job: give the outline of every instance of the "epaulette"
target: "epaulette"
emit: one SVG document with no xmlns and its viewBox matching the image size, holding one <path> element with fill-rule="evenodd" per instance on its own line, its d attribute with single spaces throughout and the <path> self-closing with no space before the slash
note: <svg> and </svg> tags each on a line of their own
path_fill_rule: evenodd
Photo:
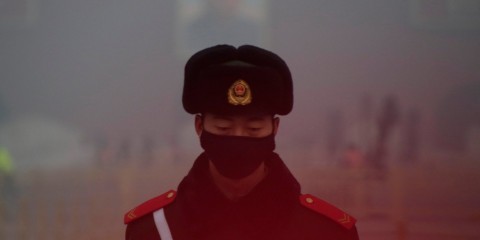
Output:
<svg viewBox="0 0 480 240">
<path fill-rule="evenodd" d="M 341 225 L 347 229 L 351 229 L 355 225 L 356 219 L 343 211 L 332 205 L 312 195 L 308 194 L 304 194 L 299 197 L 302 205 L 316 212 L 326 216 Z"/>
<path fill-rule="evenodd" d="M 147 201 L 134 208 L 126 213 L 124 217 L 124 223 L 127 224 L 148 214 L 152 212 L 162 208 L 168 205 L 174 201 L 176 197 L 176 191 L 172 190 L 169 191 L 161 195 Z"/>
</svg>

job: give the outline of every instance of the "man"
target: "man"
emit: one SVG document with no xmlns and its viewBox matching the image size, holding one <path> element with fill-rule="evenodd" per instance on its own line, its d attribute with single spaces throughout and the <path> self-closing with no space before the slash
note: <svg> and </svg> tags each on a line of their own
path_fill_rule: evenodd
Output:
<svg viewBox="0 0 480 240">
<path fill-rule="evenodd" d="M 358 239 L 354 218 L 329 204 L 308 194 L 301 195 L 300 186 L 278 155 L 273 152 L 275 147 L 274 139 L 279 127 L 279 119 L 276 115 L 286 115 L 291 111 L 293 104 L 293 92 L 291 75 L 287 65 L 280 57 L 273 53 L 257 47 L 245 45 L 238 48 L 227 45 L 218 45 L 201 51 L 193 55 L 186 64 L 183 94 L 183 106 L 188 113 L 195 114 L 195 128 L 204 152 L 198 157 L 190 171 L 180 184 L 177 191 L 170 191 L 144 203 L 128 212 L 123 219 L 127 225 L 126 239 L 131 240 L 160 239 L 164 240 L 171 239 L 245 240 L 252 239 L 318 239 L 345 240 Z"/>
</svg>

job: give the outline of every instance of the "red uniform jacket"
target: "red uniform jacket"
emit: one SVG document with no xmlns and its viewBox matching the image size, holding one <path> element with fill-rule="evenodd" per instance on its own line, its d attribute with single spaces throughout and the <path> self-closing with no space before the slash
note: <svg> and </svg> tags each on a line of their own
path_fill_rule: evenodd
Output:
<svg viewBox="0 0 480 240">
<path fill-rule="evenodd" d="M 208 172 L 208 160 L 203 153 L 196 161 L 188 175 L 183 179 L 178 188 L 178 192 L 170 191 L 144 203 L 128 212 L 124 220 L 127 225 L 126 240 L 161 240 L 159 232 L 154 220 L 154 213 L 160 209 L 164 212 L 168 227 L 174 240 L 226 240 L 263 240 L 267 239 L 284 240 L 290 239 L 315 240 L 357 240 L 358 236 L 354 218 L 333 206 L 313 196 L 301 194 L 299 184 L 281 160 L 276 154 L 266 162 L 269 172 L 266 178 L 246 196 L 236 201 L 229 200 L 219 191 L 210 178 Z"/>
</svg>

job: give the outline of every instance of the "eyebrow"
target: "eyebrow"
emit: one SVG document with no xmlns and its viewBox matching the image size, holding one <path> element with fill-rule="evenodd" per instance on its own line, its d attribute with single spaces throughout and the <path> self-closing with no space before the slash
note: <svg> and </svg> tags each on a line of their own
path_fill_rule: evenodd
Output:
<svg viewBox="0 0 480 240">
<path fill-rule="evenodd" d="M 233 118 L 232 117 L 224 116 L 217 115 L 213 115 L 213 118 L 217 120 L 220 120 L 233 121 Z"/>
<path fill-rule="evenodd" d="M 255 117 L 250 117 L 246 120 L 251 121 L 265 121 L 265 118 L 261 117 L 253 116 Z"/>
</svg>

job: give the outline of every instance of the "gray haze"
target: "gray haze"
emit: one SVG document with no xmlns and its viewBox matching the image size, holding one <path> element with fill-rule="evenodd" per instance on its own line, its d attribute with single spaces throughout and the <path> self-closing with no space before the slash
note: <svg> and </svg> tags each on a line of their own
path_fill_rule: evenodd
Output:
<svg viewBox="0 0 480 240">
<path fill-rule="evenodd" d="M 193 128 L 193 118 L 184 112 L 181 103 L 184 64 L 190 55 L 201 48 L 222 43 L 237 45 L 251 43 L 278 53 L 289 64 L 294 80 L 295 101 L 293 113 L 282 118 L 276 148 L 299 174 L 299 181 L 307 183 L 305 189 L 344 205 L 363 220 L 361 232 L 388 239 L 385 235 L 374 235 L 379 226 L 391 226 L 397 237 L 402 235 L 409 221 L 412 233 L 417 224 L 445 218 L 436 214 L 456 205 L 450 216 L 467 216 L 461 220 L 431 225 L 434 230 L 450 225 L 453 232 L 466 234 L 474 239 L 480 235 L 474 228 L 465 228 L 478 223 L 478 177 L 480 134 L 480 2 L 475 0 L 350 0 L 336 1 L 314 0 L 297 1 L 275 0 L 261 1 L 245 0 L 240 15 L 223 8 L 223 14 L 214 17 L 212 6 L 197 0 L 81 0 L 0 0 L 0 147 L 8 147 L 18 169 L 33 170 L 17 177 L 19 189 L 25 194 L 18 199 L 19 209 L 40 209 L 17 219 L 32 224 L 43 222 L 45 216 L 59 216 L 73 223 L 60 234 L 91 240 L 80 234 L 88 232 L 102 239 L 113 239 L 123 236 L 123 226 L 110 224 L 121 219 L 121 214 L 138 203 L 176 184 L 200 150 Z M 374 179 L 348 175 L 339 160 L 347 146 L 355 146 L 365 153 L 373 151 L 383 110 L 394 124 L 387 143 L 389 154 L 386 159 L 390 165 L 414 166 L 416 171 L 392 168 L 393 173 L 406 173 L 401 176 Z M 138 168 L 116 163 L 129 160 L 154 159 L 157 168 Z M 0 228 L 0 238 L 14 232 L 21 232 L 23 224 L 13 224 Z M 349 194 L 361 192 L 354 182 L 372 198 L 360 204 Z M 377 219 L 381 207 L 389 214 L 393 211 L 393 218 Z M 26 225 L 33 237 L 45 227 Z M 93 225 L 103 223 L 105 232 L 95 232 Z M 401 209 L 415 205 L 408 216 Z M 62 167 L 63 172 L 49 172 L 51 167 Z M 80 162 L 87 168 L 71 168 Z M 78 206 L 54 212 L 62 206 Z M 441 235 L 420 235 L 437 239 Z M 92 218 L 99 221 L 87 226 Z M 76 233 L 74 229 L 91 229 Z M 102 215 L 87 216 L 85 212 Z M 386 99 L 392 100 L 385 109 Z M 432 205 L 431 199 L 441 199 Z M 418 209 L 425 211 L 416 215 Z"/>
<path fill-rule="evenodd" d="M 35 1 L 27 24 L 6 22 L 0 29 L 1 53 L 0 92 L 11 115 L 40 114 L 90 132 L 103 131 L 120 135 L 151 133 L 160 136 L 172 135 L 180 119 L 188 119 L 181 108 L 181 94 L 183 67 L 186 57 L 176 44 L 179 19 L 175 1 L 67 1 L 46 0 Z M 303 1 L 299 2 L 273 1 L 265 12 L 265 40 L 260 45 L 279 53 L 289 64 L 295 80 L 295 110 L 285 123 L 294 127 L 285 129 L 300 138 L 320 130 L 325 113 L 331 108 L 340 108 L 353 112 L 362 95 L 369 94 L 375 103 L 388 94 L 396 94 L 403 109 L 418 108 L 426 114 L 425 120 L 433 121 L 433 111 L 450 89 L 466 83 L 479 82 L 480 42 L 479 30 L 432 29 L 420 27 L 411 22 L 412 7 L 405 1 Z"/>
</svg>

